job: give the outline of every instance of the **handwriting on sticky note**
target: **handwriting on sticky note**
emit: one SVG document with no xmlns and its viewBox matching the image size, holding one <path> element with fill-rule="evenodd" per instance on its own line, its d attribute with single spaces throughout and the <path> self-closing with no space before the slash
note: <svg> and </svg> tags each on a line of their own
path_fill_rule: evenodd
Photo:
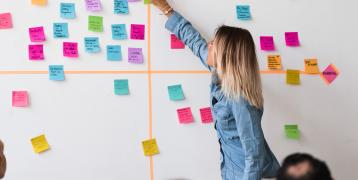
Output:
<svg viewBox="0 0 358 180">
<path fill-rule="evenodd" d="M 143 57 L 142 48 L 128 48 L 128 62 L 136 64 L 140 64 L 143 63 Z"/>
<path fill-rule="evenodd" d="M 31 141 L 33 148 L 36 153 L 41 153 L 47 150 L 49 150 L 49 148 L 50 148 L 46 138 L 44 134 L 39 136 L 38 136 L 31 139 Z"/>
<path fill-rule="evenodd" d="M 44 30 L 45 29 L 41 26 L 42 27 L 35 27 L 29 28 L 29 33 L 31 42 L 42 42 L 46 40 Z"/>
<path fill-rule="evenodd" d="M 88 29 L 89 31 L 98 32 L 103 32 L 103 17 L 99 16 L 88 16 Z"/>
<path fill-rule="evenodd" d="M 274 41 L 272 36 L 260 36 L 260 44 L 261 50 L 271 51 L 275 50 Z"/>
<path fill-rule="evenodd" d="M 186 107 L 186 108 L 177 109 L 177 113 L 179 120 L 180 123 L 185 124 L 194 122 L 194 120 L 191 109 L 190 107 Z"/>
<path fill-rule="evenodd" d="M 27 107 L 29 103 L 28 92 L 26 91 L 13 91 L 12 94 L 12 106 L 15 107 Z"/>
<path fill-rule="evenodd" d="M 128 95 L 129 93 L 129 88 L 128 79 L 123 79 L 119 80 L 114 80 L 114 89 L 115 95 Z"/>
<path fill-rule="evenodd" d="M 47 4 L 47 0 L 31 0 L 31 1 L 33 5 L 44 6 Z"/>
<path fill-rule="evenodd" d="M 53 26 L 53 32 L 54 38 L 67 38 L 69 36 L 68 33 L 68 24 L 66 23 L 54 23 Z"/>
<path fill-rule="evenodd" d="M 171 49 L 184 49 L 185 47 L 185 45 L 180 39 L 179 40 L 175 34 L 171 34 Z"/>
<path fill-rule="evenodd" d="M 128 2 L 127 0 L 114 0 L 114 13 L 117 14 L 127 14 L 129 13 Z"/>
<path fill-rule="evenodd" d="M 204 107 L 206 108 L 201 108 L 200 110 L 200 114 L 202 123 L 209 123 L 213 122 L 213 118 L 211 108 L 209 107 Z"/>
<path fill-rule="evenodd" d="M 34 45 L 29 45 L 28 47 L 28 51 L 29 59 L 32 60 L 44 60 L 44 58 L 43 45 L 41 44 L 38 44 Z"/>
<path fill-rule="evenodd" d="M 339 74 L 339 72 L 337 68 L 332 64 L 331 64 L 322 72 L 321 76 L 322 78 L 326 83 L 327 85 L 331 84 L 337 77 Z"/>
<path fill-rule="evenodd" d="M 72 58 L 78 57 L 78 44 L 74 42 L 63 42 L 63 56 L 67 57 L 71 57 Z"/>
<path fill-rule="evenodd" d="M 85 37 L 84 42 L 85 40 L 85 51 L 89 53 L 96 53 L 100 52 L 99 38 L 97 37 Z"/>
<path fill-rule="evenodd" d="M 145 36 L 145 25 L 137 24 L 131 24 L 131 31 L 130 38 L 134 40 L 144 40 Z"/>
<path fill-rule="evenodd" d="M 289 46 L 298 46 L 300 45 L 299 41 L 298 32 L 285 32 L 285 37 L 286 45 Z"/>
<path fill-rule="evenodd" d="M 286 73 L 286 83 L 288 84 L 295 85 L 299 85 L 300 83 L 300 71 L 298 70 L 287 70 Z"/>
<path fill-rule="evenodd" d="M 285 125 L 285 133 L 287 138 L 292 139 L 299 139 L 300 137 L 300 133 L 298 127 L 298 125 Z"/>
<path fill-rule="evenodd" d="M 268 59 L 267 57 L 268 62 L 267 65 L 268 65 L 268 69 L 271 70 L 281 70 L 282 68 L 281 60 L 281 56 L 279 55 L 268 55 Z"/>
<path fill-rule="evenodd" d="M 49 79 L 55 81 L 63 81 L 65 79 L 64 74 L 64 69 L 63 65 L 49 65 Z"/>
<path fill-rule="evenodd" d="M 112 27 L 112 39 L 117 40 L 124 40 L 128 38 L 127 36 L 126 25 L 124 24 L 113 24 Z"/>
<path fill-rule="evenodd" d="M 311 74 L 317 74 L 321 73 L 319 71 L 317 59 L 306 59 L 304 60 L 305 66 L 305 72 Z"/>
<path fill-rule="evenodd" d="M 142 145 L 145 157 L 146 156 L 152 156 L 156 154 L 159 154 L 159 149 L 155 138 L 151 139 L 143 141 L 142 140 Z"/>
<path fill-rule="evenodd" d="M 99 0 L 85 0 L 86 5 L 86 9 L 89 11 L 101 11 L 102 9 L 101 1 Z"/>
<path fill-rule="evenodd" d="M 107 60 L 112 61 L 118 61 L 122 60 L 122 56 L 121 47 L 120 45 L 107 45 Z"/>
<path fill-rule="evenodd" d="M 240 20 L 249 20 L 251 19 L 250 6 L 248 5 L 238 5 L 237 7 L 236 5 L 237 18 Z"/>
<path fill-rule="evenodd" d="M 183 89 L 182 91 L 182 87 L 179 83 L 179 85 L 176 85 L 168 86 L 168 91 L 170 100 L 175 101 L 183 100 L 184 98 Z"/>
<path fill-rule="evenodd" d="M 75 8 L 75 4 L 73 3 L 61 3 L 60 6 L 60 16 L 65 19 L 74 19 L 76 17 Z"/>
<path fill-rule="evenodd" d="M 7 29 L 12 28 L 13 24 L 12 23 L 12 18 L 10 13 L 1 13 L 0 16 L 0 29 Z"/>
</svg>

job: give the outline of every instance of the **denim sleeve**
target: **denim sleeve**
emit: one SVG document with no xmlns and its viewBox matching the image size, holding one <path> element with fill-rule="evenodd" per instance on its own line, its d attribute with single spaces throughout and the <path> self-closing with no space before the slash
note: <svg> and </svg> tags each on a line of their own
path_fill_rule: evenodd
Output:
<svg viewBox="0 0 358 180">
<path fill-rule="evenodd" d="M 199 57 L 204 66 L 210 70 L 212 69 L 207 65 L 208 49 L 207 43 L 206 41 L 200 34 L 191 24 L 189 21 L 188 21 L 178 13 L 177 12 L 173 12 L 173 13 L 168 19 L 165 25 L 166 29 L 167 29 L 177 36 L 185 45 L 189 47 L 194 54 Z"/>
<path fill-rule="evenodd" d="M 259 111 L 255 108 L 250 106 L 245 103 L 241 102 L 233 102 L 232 109 L 233 114 L 236 121 L 236 124 L 241 143 L 244 151 L 245 157 L 244 175 L 242 180 L 261 180 L 261 178 L 264 160 L 264 156 L 265 142 L 263 132 L 261 126 L 261 115 Z"/>
</svg>

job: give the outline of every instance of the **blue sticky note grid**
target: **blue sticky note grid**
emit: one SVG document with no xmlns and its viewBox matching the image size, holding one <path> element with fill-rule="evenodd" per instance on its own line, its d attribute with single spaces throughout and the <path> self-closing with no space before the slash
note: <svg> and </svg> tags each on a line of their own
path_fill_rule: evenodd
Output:
<svg viewBox="0 0 358 180">
<path fill-rule="evenodd" d="M 68 23 L 54 23 L 53 26 L 53 32 L 54 38 L 68 38 L 69 34 L 68 36 Z"/>
<path fill-rule="evenodd" d="M 181 85 L 171 85 L 173 86 L 168 86 L 168 91 L 170 100 L 175 101 L 177 101 L 184 100 L 184 96 L 183 92 L 182 87 Z"/>
<path fill-rule="evenodd" d="M 114 89 L 115 95 L 128 95 L 129 93 L 129 89 L 128 80 L 126 79 L 122 79 L 120 80 L 114 80 Z"/>
<path fill-rule="evenodd" d="M 128 37 L 126 29 L 126 25 L 124 24 L 113 24 L 112 27 L 112 39 L 117 40 L 123 40 L 128 39 Z"/>
<path fill-rule="evenodd" d="M 248 5 L 237 5 L 236 8 L 237 14 L 237 18 L 240 20 L 250 20 L 251 18 L 250 6 Z"/>
<path fill-rule="evenodd" d="M 129 12 L 128 4 L 127 0 L 114 0 L 114 13 L 117 14 L 128 14 Z"/>
<path fill-rule="evenodd" d="M 108 45 L 107 48 L 107 60 L 112 61 L 120 61 L 122 60 L 122 56 L 121 47 L 120 45 Z"/>
<path fill-rule="evenodd" d="M 100 52 L 99 38 L 97 37 L 85 37 L 84 39 L 85 47 L 85 51 L 89 53 L 96 53 Z"/>
<path fill-rule="evenodd" d="M 60 16 L 65 19 L 74 19 L 76 17 L 75 10 L 75 4 L 73 3 L 61 3 L 60 6 Z"/>
<path fill-rule="evenodd" d="M 63 81 L 65 79 L 64 74 L 64 70 L 63 65 L 49 65 L 49 79 L 55 81 Z"/>
</svg>

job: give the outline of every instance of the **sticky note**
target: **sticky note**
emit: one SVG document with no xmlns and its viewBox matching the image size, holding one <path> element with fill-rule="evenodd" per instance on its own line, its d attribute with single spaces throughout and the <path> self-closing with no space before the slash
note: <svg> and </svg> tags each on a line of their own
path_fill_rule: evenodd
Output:
<svg viewBox="0 0 358 180">
<path fill-rule="evenodd" d="M 298 70 L 287 70 L 286 73 L 286 83 L 288 84 L 295 85 L 299 85 L 300 83 L 300 71 Z"/>
<path fill-rule="evenodd" d="M 74 58 L 78 57 L 78 44 L 74 42 L 63 42 L 63 56 L 68 57 Z"/>
<path fill-rule="evenodd" d="M 31 42 L 42 42 L 46 40 L 43 26 L 39 27 L 35 27 L 29 28 L 29 33 Z"/>
<path fill-rule="evenodd" d="M 332 64 L 331 64 L 322 72 L 321 76 L 323 80 L 324 80 L 327 85 L 331 84 L 337 77 L 339 74 L 339 72 L 337 68 Z"/>
<path fill-rule="evenodd" d="M 89 31 L 98 32 L 103 32 L 103 17 L 99 16 L 88 16 L 88 29 Z"/>
<path fill-rule="evenodd" d="M 47 5 L 47 0 L 31 0 L 32 4 L 35 5 L 43 6 Z"/>
<path fill-rule="evenodd" d="M 128 48 L 128 62 L 136 64 L 140 64 L 143 63 L 143 57 L 142 48 Z"/>
<path fill-rule="evenodd" d="M 236 5 L 237 18 L 240 20 L 249 20 L 251 19 L 250 6 L 248 5 L 238 5 L 237 7 Z"/>
<path fill-rule="evenodd" d="M 50 148 L 46 138 L 44 134 L 39 136 L 38 136 L 31 139 L 32 147 L 33 145 L 33 150 L 37 153 L 41 153 L 47 150 L 49 150 L 49 148 Z"/>
<path fill-rule="evenodd" d="M 121 47 L 120 45 L 107 45 L 107 60 L 112 61 L 120 61 L 122 60 L 122 56 Z"/>
<path fill-rule="evenodd" d="M 300 45 L 299 41 L 298 32 L 285 32 L 285 37 L 286 45 L 289 46 L 298 46 Z"/>
<path fill-rule="evenodd" d="M 139 2 L 141 0 L 126 0 L 129 2 Z"/>
<path fill-rule="evenodd" d="M 177 113 L 179 120 L 179 121 L 181 124 L 185 124 L 194 122 L 194 120 L 191 109 L 190 107 L 186 107 L 186 108 L 177 109 Z"/>
<path fill-rule="evenodd" d="M 150 4 L 151 2 L 151 0 L 144 0 L 144 4 Z"/>
<path fill-rule="evenodd" d="M 317 74 L 321 73 L 319 71 L 317 59 L 306 59 L 304 60 L 305 66 L 305 72 L 311 74 Z"/>
<path fill-rule="evenodd" d="M 182 88 L 183 87 L 179 84 L 177 85 L 168 86 L 168 91 L 170 100 L 175 101 L 184 100 L 184 96 Z"/>
<path fill-rule="evenodd" d="M 28 99 L 28 95 L 27 91 L 12 91 L 12 106 L 15 107 L 27 107 L 28 105 L 29 100 Z"/>
<path fill-rule="evenodd" d="M 130 38 L 134 40 L 144 40 L 145 36 L 145 25 L 137 24 L 131 24 L 131 31 Z"/>
<path fill-rule="evenodd" d="M 75 8 L 75 4 L 73 3 L 61 3 L 60 6 L 60 14 L 61 18 L 68 19 L 74 19 L 76 17 Z"/>
<path fill-rule="evenodd" d="M 206 108 L 201 108 L 200 110 L 200 114 L 202 123 L 209 123 L 213 122 L 212 112 L 210 107 L 204 107 Z"/>
<path fill-rule="evenodd" d="M 68 38 L 69 34 L 68 36 L 68 23 L 54 23 L 53 26 L 53 32 L 54 38 Z"/>
<path fill-rule="evenodd" d="M 272 36 L 260 36 L 260 42 L 261 50 L 271 51 L 275 50 L 274 41 Z"/>
<path fill-rule="evenodd" d="M 159 154 L 159 151 L 157 143 L 155 138 L 151 139 L 143 141 L 142 140 L 142 145 L 145 157 L 146 156 L 152 156 L 156 154 Z"/>
<path fill-rule="evenodd" d="M 1 13 L 0 16 L 0 29 L 7 29 L 12 28 L 13 24 L 12 25 L 12 20 L 11 13 Z"/>
<path fill-rule="evenodd" d="M 32 60 L 44 60 L 44 58 L 43 45 L 41 44 L 37 44 L 35 45 L 29 45 L 28 48 L 29 59 Z"/>
<path fill-rule="evenodd" d="M 296 139 L 296 140 L 300 138 L 300 133 L 298 127 L 298 125 L 285 125 L 285 133 L 287 138 L 292 139 Z"/>
<path fill-rule="evenodd" d="M 129 89 L 128 80 L 126 79 L 122 79 L 120 80 L 114 80 L 114 89 L 115 95 L 128 95 L 129 93 Z"/>
<path fill-rule="evenodd" d="M 85 37 L 84 42 L 85 40 L 85 51 L 89 53 L 96 53 L 100 52 L 100 48 L 99 39 L 98 37 Z"/>
<path fill-rule="evenodd" d="M 268 62 L 267 65 L 268 65 L 268 69 L 271 70 L 282 70 L 281 57 L 280 55 L 268 55 L 268 59 L 267 57 Z"/>
<path fill-rule="evenodd" d="M 49 79 L 55 81 L 63 81 L 65 78 L 64 73 L 64 69 L 63 65 L 49 65 Z"/>
<path fill-rule="evenodd" d="M 86 8 L 89 11 L 95 12 L 96 11 L 101 11 L 102 9 L 101 1 L 99 0 L 85 0 Z"/>
<path fill-rule="evenodd" d="M 183 49 L 185 48 L 185 44 L 179 39 L 177 38 L 175 34 L 171 34 L 171 49 Z"/>
<path fill-rule="evenodd" d="M 127 0 L 114 0 L 114 13 L 117 14 L 128 14 L 129 12 L 128 4 Z"/>
<path fill-rule="evenodd" d="M 126 25 L 124 24 L 114 24 L 110 27 L 112 27 L 112 39 L 117 40 L 123 40 L 128 39 L 128 37 L 126 29 Z"/>
</svg>

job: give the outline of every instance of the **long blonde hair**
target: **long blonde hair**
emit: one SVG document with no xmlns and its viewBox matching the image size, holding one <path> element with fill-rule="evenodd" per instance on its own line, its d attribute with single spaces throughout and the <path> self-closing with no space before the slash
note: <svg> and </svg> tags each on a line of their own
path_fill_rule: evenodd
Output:
<svg viewBox="0 0 358 180">
<path fill-rule="evenodd" d="M 261 80 L 254 42 L 252 37 L 249 31 L 241 28 L 222 26 L 217 29 L 214 41 L 214 65 L 216 68 L 216 72 L 220 80 L 221 90 L 225 96 L 231 99 L 239 100 L 241 96 L 249 102 L 253 106 L 259 109 L 263 107 L 263 101 Z"/>
</svg>

